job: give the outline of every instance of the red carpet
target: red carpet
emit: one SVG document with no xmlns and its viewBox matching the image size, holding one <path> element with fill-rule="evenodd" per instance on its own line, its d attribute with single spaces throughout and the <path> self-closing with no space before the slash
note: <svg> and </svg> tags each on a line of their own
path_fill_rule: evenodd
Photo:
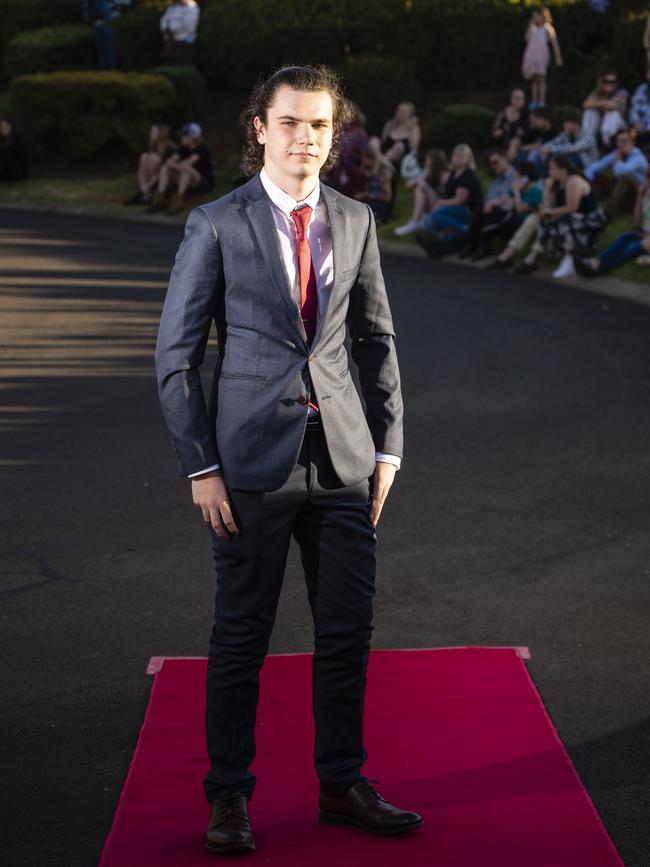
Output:
<svg viewBox="0 0 650 867">
<path fill-rule="evenodd" d="M 269 657 L 263 670 L 257 733 L 258 753 L 254 768 L 259 782 L 250 808 L 258 850 L 237 862 L 285 867 L 517 867 L 622 867 L 622 863 L 577 777 L 534 688 L 520 655 L 513 649 L 469 648 L 407 651 L 375 651 L 371 656 L 365 720 L 369 760 L 363 770 L 388 800 L 422 813 L 426 825 L 405 837 L 377 838 L 353 829 L 324 825 L 317 820 L 317 782 L 311 761 L 313 730 L 310 699 L 310 654 Z M 155 678 L 149 708 L 100 867 L 189 867 L 233 862 L 204 852 L 202 847 L 207 815 L 201 783 L 206 767 L 203 739 L 203 689 L 205 660 L 167 659 Z"/>
</svg>

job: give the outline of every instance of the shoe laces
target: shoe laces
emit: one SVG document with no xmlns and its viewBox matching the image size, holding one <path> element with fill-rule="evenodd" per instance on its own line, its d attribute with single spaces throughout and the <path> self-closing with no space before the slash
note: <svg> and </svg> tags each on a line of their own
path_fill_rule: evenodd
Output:
<svg viewBox="0 0 650 867">
<path fill-rule="evenodd" d="M 383 801 L 385 800 L 373 786 L 378 785 L 380 781 L 376 780 L 370 780 L 364 777 L 361 777 L 360 782 L 360 788 L 364 796 L 368 803 L 372 803 L 378 801 Z"/>
<path fill-rule="evenodd" d="M 237 793 L 219 799 L 215 802 L 218 811 L 216 819 L 216 824 L 220 824 L 232 815 L 242 820 L 247 818 L 244 807 L 245 801 L 245 795 Z"/>
</svg>

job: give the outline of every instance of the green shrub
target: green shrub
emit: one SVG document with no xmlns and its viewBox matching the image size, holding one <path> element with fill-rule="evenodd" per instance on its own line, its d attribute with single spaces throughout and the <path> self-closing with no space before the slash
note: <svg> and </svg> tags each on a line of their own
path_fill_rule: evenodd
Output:
<svg viewBox="0 0 650 867">
<path fill-rule="evenodd" d="M 165 76 L 118 72 L 56 72 L 23 76 L 13 79 L 11 90 L 12 108 L 30 144 L 40 149 L 60 146 L 68 150 L 73 157 L 82 158 L 92 156 L 107 146 L 120 146 L 137 153 L 146 141 L 152 119 L 171 117 L 177 97 L 173 85 Z"/>
<path fill-rule="evenodd" d="M 440 147 L 450 152 L 458 143 L 469 143 L 473 149 L 479 150 L 488 148 L 493 144 L 492 129 L 495 116 L 494 112 L 481 106 L 469 104 L 460 104 L 449 106 L 426 124 L 423 130 L 422 147 L 426 149 Z"/>
<path fill-rule="evenodd" d="M 393 114 L 398 103 L 402 101 L 411 101 L 417 104 L 419 93 L 419 86 L 412 66 L 407 62 L 399 59 L 387 57 L 360 57 L 350 59 L 339 68 L 347 93 L 357 104 L 366 116 L 368 130 L 379 135 L 384 124 Z"/>
<path fill-rule="evenodd" d="M 2 24 L 0 31 L 0 51 L 4 56 L 4 51 L 7 45 L 17 33 L 59 23 L 80 22 L 82 18 L 82 5 L 81 0 L 0 0 L 0 20 Z"/>
<path fill-rule="evenodd" d="M 92 30 L 84 24 L 61 24 L 19 33 L 14 36 L 7 48 L 4 61 L 4 69 L 8 78 L 26 74 L 62 70 L 94 68 L 95 62 L 95 44 Z"/>
<path fill-rule="evenodd" d="M 161 65 L 148 70 L 152 74 L 161 75 L 169 79 L 174 86 L 177 96 L 176 105 L 173 116 L 170 120 L 171 124 L 180 126 L 184 123 L 194 121 L 203 121 L 206 105 L 206 86 L 204 77 L 194 66 L 186 65 Z"/>
<path fill-rule="evenodd" d="M 203 5 L 194 57 L 196 64 L 209 81 L 234 90 L 248 92 L 260 73 L 267 74 L 275 68 L 284 64 L 325 63 L 334 65 L 342 61 L 345 55 L 344 34 L 341 27 L 345 21 L 344 0 L 331 0 L 310 7 L 300 0 L 248 0 L 243 11 L 241 0 L 220 0 Z"/>
<path fill-rule="evenodd" d="M 116 34 L 118 63 L 121 69 L 131 70 L 144 70 L 159 63 L 163 44 L 159 26 L 160 13 L 156 6 L 136 6 L 114 21 L 114 29 Z"/>
</svg>

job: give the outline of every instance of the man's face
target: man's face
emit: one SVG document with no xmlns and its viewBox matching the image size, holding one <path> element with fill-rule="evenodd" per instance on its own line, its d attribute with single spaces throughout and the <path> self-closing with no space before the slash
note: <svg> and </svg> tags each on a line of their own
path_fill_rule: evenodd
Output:
<svg viewBox="0 0 650 867">
<path fill-rule="evenodd" d="M 507 169 L 509 164 L 505 158 L 498 154 L 493 154 L 489 159 L 489 166 L 494 176 L 499 177 L 503 175 Z"/>
<path fill-rule="evenodd" d="M 277 179 L 288 178 L 302 180 L 309 177 L 317 178 L 321 168 L 327 159 L 332 144 L 333 128 L 333 105 L 331 95 L 326 91 L 301 91 L 282 85 L 276 92 L 274 101 L 268 110 L 266 124 L 260 116 L 254 118 L 257 141 L 264 146 L 264 163 L 267 170 Z"/>
<path fill-rule="evenodd" d="M 570 136 L 576 137 L 579 133 L 581 128 L 579 123 L 575 121 L 571 120 L 566 120 L 563 125 L 564 131 Z"/>
</svg>

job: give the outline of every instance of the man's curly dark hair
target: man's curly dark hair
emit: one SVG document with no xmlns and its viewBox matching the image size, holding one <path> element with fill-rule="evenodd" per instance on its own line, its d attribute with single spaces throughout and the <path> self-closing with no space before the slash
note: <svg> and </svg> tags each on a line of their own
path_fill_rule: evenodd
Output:
<svg viewBox="0 0 650 867">
<path fill-rule="evenodd" d="M 278 69 L 267 79 L 260 78 L 251 95 L 247 106 L 240 116 L 240 125 L 244 133 L 243 168 L 247 174 L 253 175 L 264 166 L 264 146 L 258 143 L 253 120 L 258 116 L 266 125 L 268 109 L 273 103 L 277 90 L 283 86 L 302 91 L 325 91 L 330 94 L 333 105 L 333 134 L 331 150 L 321 171 L 326 172 L 336 163 L 338 156 L 338 143 L 342 129 L 351 119 L 350 103 L 344 93 L 340 78 L 336 72 L 327 66 L 285 66 Z"/>
</svg>

